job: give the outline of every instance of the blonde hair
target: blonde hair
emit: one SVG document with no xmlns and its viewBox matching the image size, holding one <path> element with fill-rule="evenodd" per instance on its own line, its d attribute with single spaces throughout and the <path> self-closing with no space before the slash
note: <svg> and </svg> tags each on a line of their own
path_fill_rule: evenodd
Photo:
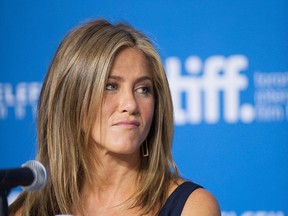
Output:
<svg viewBox="0 0 288 216">
<path fill-rule="evenodd" d="M 92 126 L 96 111 L 101 107 L 103 93 L 108 76 L 115 57 L 120 50 L 128 47 L 140 50 L 146 57 L 152 73 L 155 101 L 155 110 L 152 125 L 147 138 L 149 157 L 142 157 L 139 171 L 140 177 L 139 189 L 132 198 L 132 207 L 140 206 L 144 214 L 161 207 L 167 196 L 166 192 L 171 181 L 178 179 L 178 170 L 172 158 L 171 150 L 173 131 L 173 107 L 168 83 L 160 57 L 150 41 L 142 34 L 127 24 L 119 24 L 113 25 L 105 20 L 94 20 L 72 30 L 64 39 L 57 50 L 44 81 L 39 101 L 38 114 L 38 150 L 37 159 L 47 167 L 49 174 L 49 181 L 43 190 L 33 193 L 23 193 L 11 207 L 11 214 L 21 207 L 24 215 L 53 215 L 61 213 L 72 213 L 75 209 L 81 212 L 80 195 L 84 180 L 91 178 L 89 171 L 91 164 L 88 145 Z M 85 129 L 82 128 L 85 120 Z"/>
</svg>

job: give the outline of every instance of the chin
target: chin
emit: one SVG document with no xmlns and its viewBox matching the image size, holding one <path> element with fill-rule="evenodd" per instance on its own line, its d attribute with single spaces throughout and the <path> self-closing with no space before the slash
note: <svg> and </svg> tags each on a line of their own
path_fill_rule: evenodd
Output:
<svg viewBox="0 0 288 216">
<path fill-rule="evenodd" d="M 140 150 L 140 146 L 132 146 L 128 147 L 126 146 L 124 147 L 123 145 L 123 148 L 119 148 L 119 144 L 117 149 L 116 147 L 113 152 L 113 149 L 112 151 L 113 153 L 123 155 L 130 155 L 128 156 L 137 154 L 140 152 L 139 148 Z"/>
</svg>

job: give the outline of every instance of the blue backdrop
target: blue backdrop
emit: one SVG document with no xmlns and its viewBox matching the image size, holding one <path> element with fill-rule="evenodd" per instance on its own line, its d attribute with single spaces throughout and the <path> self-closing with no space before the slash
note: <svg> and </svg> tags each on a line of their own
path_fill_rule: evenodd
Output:
<svg viewBox="0 0 288 216">
<path fill-rule="evenodd" d="M 69 29 L 89 19 L 102 17 L 114 22 L 123 21 L 131 24 L 145 33 L 155 42 L 165 65 L 171 86 L 175 111 L 175 132 L 173 150 L 174 157 L 181 171 L 182 175 L 203 185 L 216 196 L 221 206 L 223 216 L 281 216 L 288 215 L 288 97 L 288 1 L 281 0 L 230 1 L 226 0 L 214 1 L 203 0 L 151 1 L 139 1 L 45 0 L 41 1 L 23 0 L 0 0 L 0 7 L 0 140 L 0 168 L 15 167 L 34 157 L 36 148 L 35 111 L 38 97 L 44 75 L 57 47 Z"/>
</svg>

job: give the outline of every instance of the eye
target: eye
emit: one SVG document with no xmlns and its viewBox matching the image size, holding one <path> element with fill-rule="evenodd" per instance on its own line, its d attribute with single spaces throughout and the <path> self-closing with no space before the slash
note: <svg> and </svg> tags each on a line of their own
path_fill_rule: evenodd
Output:
<svg viewBox="0 0 288 216">
<path fill-rule="evenodd" d="M 152 91 L 151 87 L 145 86 L 140 86 L 142 87 L 138 87 L 136 90 L 136 92 L 140 93 L 141 94 L 146 95 L 152 93 Z"/>
<path fill-rule="evenodd" d="M 117 86 L 118 88 L 117 84 L 113 83 L 107 83 L 105 89 L 105 90 L 109 91 L 113 91 L 117 90 Z"/>
</svg>

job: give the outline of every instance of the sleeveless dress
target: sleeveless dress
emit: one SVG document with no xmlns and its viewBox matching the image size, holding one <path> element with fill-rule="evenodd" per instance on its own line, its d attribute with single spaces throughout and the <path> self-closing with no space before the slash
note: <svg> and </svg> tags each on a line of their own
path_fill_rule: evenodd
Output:
<svg viewBox="0 0 288 216">
<path fill-rule="evenodd" d="M 192 192 L 198 188 L 202 188 L 201 186 L 196 184 L 192 182 L 187 181 L 178 186 L 172 193 L 168 198 L 161 209 L 158 215 L 159 216 L 180 216 L 186 202 L 189 196 Z"/>
</svg>

